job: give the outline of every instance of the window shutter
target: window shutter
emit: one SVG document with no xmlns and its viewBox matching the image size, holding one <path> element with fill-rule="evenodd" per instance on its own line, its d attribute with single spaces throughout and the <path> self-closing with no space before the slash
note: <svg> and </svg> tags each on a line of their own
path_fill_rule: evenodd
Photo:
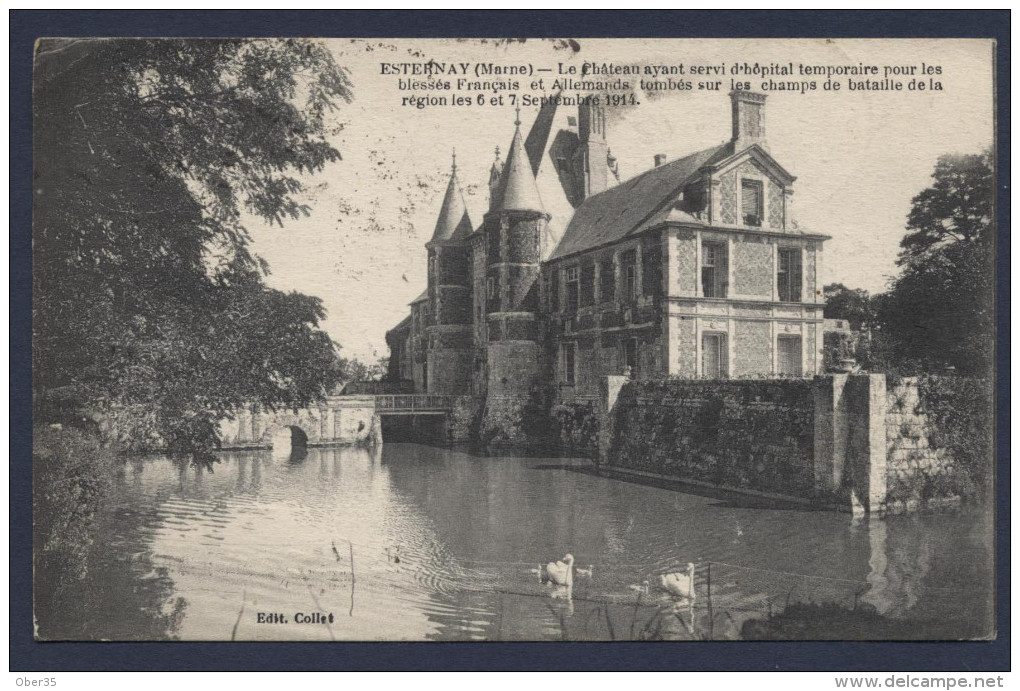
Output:
<svg viewBox="0 0 1020 691">
<path fill-rule="evenodd" d="M 762 186 L 758 181 L 744 181 L 742 184 L 742 191 L 741 208 L 742 216 L 747 224 L 760 225 L 761 221 L 762 199 L 761 200 Z"/>
<path fill-rule="evenodd" d="M 790 270 L 791 276 L 791 301 L 797 302 L 801 301 L 802 271 L 801 253 L 799 249 L 791 252 Z"/>
<path fill-rule="evenodd" d="M 726 245 L 722 245 L 717 252 L 718 257 L 717 264 L 717 276 L 716 280 L 719 287 L 718 291 L 718 297 L 727 297 L 728 293 L 728 254 Z"/>
</svg>

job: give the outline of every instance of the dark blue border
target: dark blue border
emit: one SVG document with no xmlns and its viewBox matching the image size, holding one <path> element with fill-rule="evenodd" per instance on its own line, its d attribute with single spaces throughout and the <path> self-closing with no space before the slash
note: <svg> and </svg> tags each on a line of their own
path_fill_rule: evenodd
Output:
<svg viewBox="0 0 1020 691">
<path fill-rule="evenodd" d="M 11 141 L 10 194 L 10 460 L 10 670 L 368 670 L 391 669 L 444 670 L 969 670 L 1006 670 L 1010 669 L 1009 360 L 1010 297 L 1009 293 L 1010 11 L 557 11 L 553 12 L 491 11 L 230 11 L 10 11 Z M 31 245 L 31 61 L 34 39 L 45 36 L 170 36 L 512 37 L 838 37 L 997 38 L 996 52 L 998 140 L 998 492 L 997 502 L 998 640 L 994 642 L 936 643 L 490 643 L 370 644 L 258 643 L 37 643 L 33 640 L 31 597 L 31 419 L 30 415 Z"/>
</svg>

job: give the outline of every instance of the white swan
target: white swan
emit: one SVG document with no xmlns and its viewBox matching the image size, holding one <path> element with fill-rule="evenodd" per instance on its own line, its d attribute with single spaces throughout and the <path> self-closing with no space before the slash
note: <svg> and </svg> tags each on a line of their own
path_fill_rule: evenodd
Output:
<svg viewBox="0 0 1020 691">
<path fill-rule="evenodd" d="M 574 558 L 572 554 L 567 554 L 562 561 L 550 562 L 545 566 L 546 576 L 548 581 L 557 585 L 561 585 L 571 587 L 573 583 L 573 568 Z"/>
<path fill-rule="evenodd" d="M 693 602 L 696 596 L 694 585 L 694 577 L 695 565 L 692 563 L 687 563 L 687 573 L 678 572 L 665 574 L 661 574 L 659 579 L 661 588 L 671 595 L 692 601 Z"/>
<path fill-rule="evenodd" d="M 579 567 L 575 569 L 577 575 L 580 576 L 586 577 L 590 579 L 593 577 L 593 565 L 589 565 L 588 568 L 583 568 Z"/>
</svg>

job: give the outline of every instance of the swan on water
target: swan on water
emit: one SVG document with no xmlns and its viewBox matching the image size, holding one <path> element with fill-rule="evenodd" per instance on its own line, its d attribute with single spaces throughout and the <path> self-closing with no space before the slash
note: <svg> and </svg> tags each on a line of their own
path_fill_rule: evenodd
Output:
<svg viewBox="0 0 1020 691">
<path fill-rule="evenodd" d="M 687 563 L 687 573 L 677 572 L 673 573 L 661 574 L 659 579 L 661 588 L 672 595 L 692 601 L 692 603 L 695 598 L 694 577 L 695 565 L 692 563 Z"/>
<path fill-rule="evenodd" d="M 589 565 L 588 568 L 583 568 L 579 567 L 575 569 L 577 575 L 580 576 L 586 577 L 590 579 L 593 575 L 593 565 Z"/>
<path fill-rule="evenodd" d="M 550 562 L 545 566 L 546 578 L 551 583 L 570 587 L 573 583 L 573 567 L 574 559 L 573 555 L 568 553 L 562 561 Z"/>
</svg>

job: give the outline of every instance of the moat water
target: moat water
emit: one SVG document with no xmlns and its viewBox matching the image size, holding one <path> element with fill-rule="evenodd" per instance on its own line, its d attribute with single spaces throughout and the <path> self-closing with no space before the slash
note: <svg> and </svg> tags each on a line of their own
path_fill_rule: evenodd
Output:
<svg viewBox="0 0 1020 691">
<path fill-rule="evenodd" d="M 311 449 L 288 456 L 266 451 L 222 453 L 210 471 L 160 458 L 132 459 L 117 473 L 113 495 L 98 518 L 83 591 L 85 603 L 61 623 L 57 637 L 100 639 L 287 640 L 582 640 L 739 638 L 747 622 L 778 614 L 794 603 L 832 604 L 910 623 L 915 637 L 960 638 L 992 635 L 993 523 L 988 509 L 968 508 L 858 522 L 846 514 L 780 505 L 736 495 L 684 492 L 598 477 L 584 459 L 489 456 L 413 444 L 386 444 L 379 450 L 357 448 Z M 538 566 L 570 552 L 582 569 L 570 589 L 542 583 Z M 695 565 L 694 601 L 678 598 L 658 588 L 660 574 L 685 573 L 689 562 Z"/>
</svg>

